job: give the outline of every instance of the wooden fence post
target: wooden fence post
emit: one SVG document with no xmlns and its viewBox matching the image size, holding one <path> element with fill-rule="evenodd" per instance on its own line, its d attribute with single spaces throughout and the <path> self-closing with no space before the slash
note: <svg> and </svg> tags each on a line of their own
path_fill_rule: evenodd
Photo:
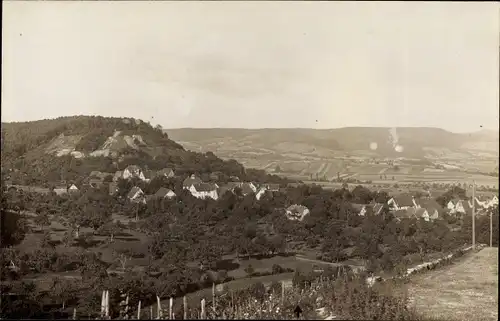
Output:
<svg viewBox="0 0 500 321">
<path fill-rule="evenodd" d="M 162 316 L 161 313 L 162 315 L 161 310 L 161 304 L 159 296 L 157 296 L 157 319 L 161 319 Z"/>
<path fill-rule="evenodd" d="M 284 307 L 285 293 L 285 282 L 283 281 L 281 282 L 282 288 L 282 289 L 281 293 L 282 291 L 281 295 L 282 293 L 281 297 L 282 295 L 281 300 L 282 304 Z"/>
<path fill-rule="evenodd" d="M 183 309 L 184 311 L 183 316 L 183 320 L 187 320 L 187 299 L 185 295 L 183 298 Z"/>
<path fill-rule="evenodd" d="M 206 319 L 205 303 L 205 299 L 202 299 L 201 302 L 201 319 Z"/>
<path fill-rule="evenodd" d="M 171 297 L 169 301 L 169 319 L 172 320 L 173 318 L 173 298 Z"/>
<path fill-rule="evenodd" d="M 141 316 L 141 302 L 140 300 L 138 304 L 137 319 L 140 320 Z"/>
<path fill-rule="evenodd" d="M 74 308 L 73 311 L 73 320 L 76 320 L 76 308 Z"/>
<path fill-rule="evenodd" d="M 216 311 L 216 300 L 215 287 L 215 283 L 213 283 L 212 290 L 212 309 L 215 314 Z"/>
</svg>

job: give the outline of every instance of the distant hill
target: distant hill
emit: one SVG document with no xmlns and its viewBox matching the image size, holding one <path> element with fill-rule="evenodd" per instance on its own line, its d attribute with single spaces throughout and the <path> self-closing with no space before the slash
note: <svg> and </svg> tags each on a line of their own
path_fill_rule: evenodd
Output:
<svg viewBox="0 0 500 321">
<path fill-rule="evenodd" d="M 28 122 L 10 123 L 2 123 L 1 135 L 2 155 L 1 153 L 2 169 L 11 169 L 11 176 L 28 184 L 55 182 L 60 180 L 77 181 L 94 170 L 106 172 L 113 172 L 124 169 L 128 165 L 134 164 L 154 170 L 170 167 L 182 174 L 193 173 L 203 174 L 218 171 L 228 176 L 237 176 L 243 179 L 255 181 L 282 181 L 281 178 L 270 176 L 261 171 L 251 169 L 247 170 L 235 160 L 224 161 L 211 153 L 202 154 L 185 150 L 181 145 L 170 139 L 160 126 L 154 127 L 138 119 L 91 116 L 74 116 Z"/>
<path fill-rule="evenodd" d="M 444 155 L 451 152 L 457 152 L 468 153 L 472 151 L 487 153 L 493 156 L 498 155 L 498 132 L 485 130 L 473 133 L 461 134 L 449 132 L 443 129 L 426 127 L 412 128 L 407 127 L 394 129 L 387 128 L 365 127 L 347 127 L 335 129 L 202 129 L 185 128 L 165 130 L 171 138 L 179 142 L 188 149 L 199 150 L 217 150 L 223 153 L 231 150 L 254 149 L 255 151 L 264 150 L 275 153 L 285 153 L 294 152 L 313 153 L 321 150 L 323 155 L 332 155 L 353 152 L 366 152 L 366 154 L 381 157 L 402 157 L 421 158 Z"/>
</svg>

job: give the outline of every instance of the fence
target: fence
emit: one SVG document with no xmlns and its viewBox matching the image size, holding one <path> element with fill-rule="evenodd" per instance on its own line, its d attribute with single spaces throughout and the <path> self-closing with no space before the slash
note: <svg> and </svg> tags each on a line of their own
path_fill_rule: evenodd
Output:
<svg viewBox="0 0 500 321">
<path fill-rule="evenodd" d="M 276 289 L 269 291 L 258 298 L 242 291 L 238 292 L 225 292 L 219 295 L 214 283 L 212 290 L 212 299 L 208 302 L 204 297 L 200 302 L 199 306 L 189 307 L 185 295 L 182 299 L 181 311 L 174 309 L 174 298 L 169 298 L 168 307 L 164 308 L 158 296 L 156 306 L 149 306 L 149 311 L 144 311 L 141 300 L 137 303 L 137 308 L 129 306 L 129 296 L 123 293 L 120 305 L 120 315 L 117 319 L 144 319 L 169 320 L 204 319 L 245 319 L 254 318 L 274 320 L 282 320 L 294 318 L 293 309 L 300 304 L 304 313 L 303 317 L 313 319 L 324 318 L 329 315 L 331 320 L 335 314 L 346 318 L 351 313 L 365 313 L 359 317 L 405 319 L 414 317 L 407 309 L 406 302 L 392 302 L 385 298 L 384 304 L 392 304 L 392 309 L 386 309 L 377 302 L 367 310 L 351 311 L 353 302 L 359 300 L 360 290 L 365 293 L 365 297 L 373 296 L 374 291 L 368 290 L 376 283 L 383 283 L 388 280 L 378 276 L 373 276 L 360 280 L 354 273 L 350 273 L 343 269 L 339 269 L 337 275 L 333 277 L 321 277 L 313 281 L 305 287 L 287 286 L 285 281 L 281 281 L 280 292 Z M 413 274 L 433 269 L 450 263 L 453 258 L 459 257 L 473 249 L 471 245 L 457 250 L 441 258 L 407 269 L 404 274 L 394 278 L 397 279 L 406 278 Z M 100 319 L 110 319 L 109 291 L 105 290 L 102 295 Z M 395 315 L 377 315 L 386 310 L 390 310 Z M 77 319 L 77 310 L 73 309 L 73 319 Z M 479 244 L 476 248 L 481 249 L 485 245 Z M 364 302 L 359 302 L 356 306 L 362 306 Z M 349 286 L 353 282 L 354 286 Z"/>
</svg>

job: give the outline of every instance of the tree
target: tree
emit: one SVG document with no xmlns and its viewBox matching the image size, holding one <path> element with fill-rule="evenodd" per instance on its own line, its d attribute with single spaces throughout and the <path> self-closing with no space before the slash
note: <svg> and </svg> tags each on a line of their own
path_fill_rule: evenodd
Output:
<svg viewBox="0 0 500 321">
<path fill-rule="evenodd" d="M 360 185 L 359 185 L 355 187 L 351 193 L 353 197 L 353 201 L 357 203 L 363 204 L 367 204 L 371 202 L 373 198 L 372 192 L 367 188 Z"/>
<path fill-rule="evenodd" d="M 130 250 L 131 249 L 119 249 L 113 251 L 113 255 L 116 261 L 120 264 L 122 271 L 125 271 L 127 263 L 131 260 L 132 254 Z"/>
<path fill-rule="evenodd" d="M 248 277 L 252 276 L 255 272 L 255 271 L 252 265 L 250 264 L 243 270 L 246 272 Z"/>
<path fill-rule="evenodd" d="M 118 224 L 113 222 L 109 222 L 99 227 L 98 232 L 98 233 L 102 235 L 106 235 L 110 236 L 110 242 L 113 242 L 114 240 L 114 236 L 122 231 L 122 227 Z"/>
</svg>

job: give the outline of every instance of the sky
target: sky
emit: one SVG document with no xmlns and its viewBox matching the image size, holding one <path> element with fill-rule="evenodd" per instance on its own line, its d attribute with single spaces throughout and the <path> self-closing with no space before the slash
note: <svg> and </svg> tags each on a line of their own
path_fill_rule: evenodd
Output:
<svg viewBox="0 0 500 321">
<path fill-rule="evenodd" d="M 358 126 L 393 127 L 439 127 L 455 132 L 469 132 L 486 128 L 499 130 L 499 4 L 492 2 L 224 2 L 19 2 L 3 1 L 2 38 L 2 121 L 25 121 L 74 115 L 95 115 L 139 118 L 167 128 L 195 127 L 268 128 L 332 128 Z"/>
</svg>

